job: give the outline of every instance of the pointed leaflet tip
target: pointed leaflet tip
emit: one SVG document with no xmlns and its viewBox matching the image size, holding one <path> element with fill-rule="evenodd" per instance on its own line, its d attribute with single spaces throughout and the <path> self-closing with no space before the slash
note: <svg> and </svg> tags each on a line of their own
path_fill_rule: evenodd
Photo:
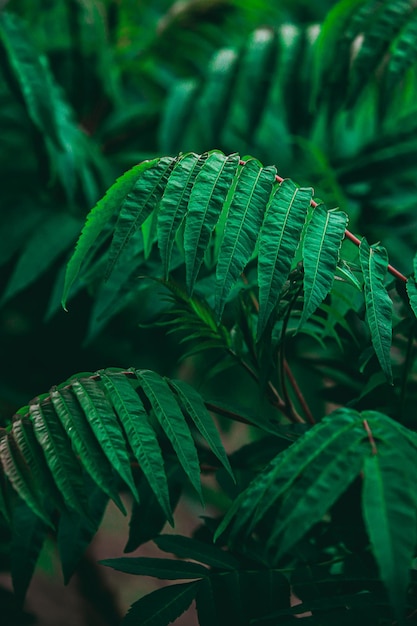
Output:
<svg viewBox="0 0 417 626">
<path fill-rule="evenodd" d="M 120 177 L 116 181 L 107 191 L 103 198 L 101 198 L 88 215 L 74 251 L 67 265 L 63 293 L 61 303 L 64 310 L 67 311 L 67 301 L 71 288 L 79 273 L 83 261 L 99 235 L 112 216 L 119 208 L 121 204 L 133 187 L 137 180 L 143 172 L 152 167 L 157 163 L 159 159 L 155 159 L 151 161 L 147 161 L 135 166 Z"/>
<path fill-rule="evenodd" d="M 364 237 L 359 247 L 359 257 L 364 279 L 364 288 L 366 311 L 366 318 L 371 334 L 371 341 L 382 369 L 388 381 L 392 386 L 393 380 L 390 352 L 392 337 L 392 302 L 389 296 L 384 283 L 388 265 L 388 256 L 386 250 L 382 246 L 374 245 L 370 246 Z"/>
</svg>

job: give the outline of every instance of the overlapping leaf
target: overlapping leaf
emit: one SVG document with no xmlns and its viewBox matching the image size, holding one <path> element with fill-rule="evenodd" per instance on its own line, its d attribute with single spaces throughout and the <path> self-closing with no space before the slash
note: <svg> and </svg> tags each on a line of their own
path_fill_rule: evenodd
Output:
<svg viewBox="0 0 417 626">
<path fill-rule="evenodd" d="M 288 511 L 292 516 L 292 523 L 288 530 L 288 544 L 280 541 L 278 555 L 289 548 L 304 535 L 310 527 L 323 516 L 327 509 L 354 479 L 361 469 L 361 462 L 367 450 L 357 445 L 366 438 L 359 413 L 349 409 L 343 409 L 326 418 L 300 438 L 289 448 L 276 456 L 263 472 L 259 474 L 233 504 L 216 533 L 217 538 L 234 519 L 230 537 L 233 542 L 242 530 L 246 537 L 278 502 L 281 497 L 286 497 L 283 504 L 286 516 L 281 518 L 279 512 L 275 528 L 278 535 L 286 530 Z M 270 540 L 272 548 L 276 539 L 273 535 Z M 297 482 L 302 479 L 302 490 Z"/>
<path fill-rule="evenodd" d="M 304 303 L 300 326 L 312 315 L 328 294 L 332 286 L 339 256 L 340 247 L 344 236 L 348 218 L 344 212 L 332 210 L 328 211 L 320 204 L 315 209 L 306 230 L 303 246 L 304 278 Z"/>
<path fill-rule="evenodd" d="M 312 196 L 312 190 L 299 188 L 287 178 L 277 188 L 267 208 L 260 233 L 258 271 L 259 297 L 258 338 L 262 334 L 269 317 L 278 300 L 280 292 L 289 273 L 294 256 L 299 243 L 303 226 Z"/>
<path fill-rule="evenodd" d="M 175 400 L 166 381 L 153 371 L 143 371 L 136 371 L 136 375 L 143 391 L 146 395 L 150 403 L 155 416 L 161 425 L 171 443 L 184 470 L 202 500 L 199 462 L 197 453 L 191 433 L 178 404 Z"/>
<path fill-rule="evenodd" d="M 248 262 L 255 248 L 263 218 L 265 208 L 270 196 L 275 179 L 276 171 L 274 167 L 264 168 L 255 160 L 250 160 L 245 165 L 240 173 L 227 215 L 225 228 L 217 262 L 216 276 L 215 309 L 220 320 L 227 298 L 234 283 L 235 283 Z"/>
<path fill-rule="evenodd" d="M 167 519 L 173 524 L 172 514 L 169 496 L 168 483 L 162 455 L 155 432 L 149 423 L 147 413 L 140 398 L 125 375 L 116 372 L 111 375 L 101 372 L 101 379 L 112 402 L 116 412 L 122 424 L 131 448 Z"/>
<path fill-rule="evenodd" d="M 414 471 L 417 461 L 417 447 L 409 439 L 406 429 L 398 425 L 385 429 L 381 428 L 381 421 L 385 418 L 375 411 L 363 412 L 370 425 L 372 431 L 377 440 L 374 454 L 366 459 L 364 467 L 364 484 L 362 502 L 364 518 L 374 554 L 380 570 L 381 577 L 386 586 L 393 607 L 399 620 L 403 619 L 411 566 L 417 543 L 417 499 L 413 479 Z"/>
<path fill-rule="evenodd" d="M 106 275 L 108 276 L 135 232 L 139 229 L 161 200 L 170 171 L 176 163 L 176 159 L 169 157 L 164 157 L 150 164 L 141 172 L 141 176 L 137 178 L 132 188 L 121 204 L 108 256 Z"/>
<path fill-rule="evenodd" d="M 131 468 L 132 455 L 136 459 L 165 519 L 173 523 L 171 501 L 175 507 L 178 497 L 170 491 L 171 482 L 178 493 L 178 472 L 167 471 L 161 445 L 157 437 L 158 430 L 147 412 L 151 410 L 172 446 L 185 473 L 202 499 L 199 459 L 187 419 L 194 423 L 214 453 L 230 472 L 230 466 L 219 436 L 199 394 L 192 388 L 178 381 L 173 382 L 149 371 L 133 370 L 104 370 L 90 376 L 83 374 L 51 389 L 50 394 L 34 400 L 16 416 L 10 433 L 2 431 L 0 446 L 0 459 L 7 479 L 20 496 L 43 521 L 50 524 L 54 510 L 58 509 L 65 515 L 78 515 L 87 530 L 93 533 L 94 519 L 89 518 L 88 493 L 92 490 L 86 486 L 89 482 L 103 492 L 103 503 L 108 496 L 124 511 L 118 492 L 117 474 L 125 482 L 134 497 L 138 499 L 138 492 Z"/>
<path fill-rule="evenodd" d="M 70 387 L 60 389 L 53 387 L 50 392 L 50 397 L 57 416 L 71 440 L 72 445 L 77 454 L 83 461 L 84 467 L 98 486 L 112 499 L 124 513 L 125 510 L 115 485 L 115 471 L 94 433 L 93 429 L 85 418 L 85 414 L 77 398 Z"/>
<path fill-rule="evenodd" d="M 166 184 L 163 196 L 158 211 L 158 244 L 161 256 L 165 278 L 167 278 L 169 269 L 172 252 L 176 234 L 182 221 L 187 211 L 188 204 L 194 181 L 204 163 L 205 155 L 199 156 L 192 153 L 183 156 L 178 160 Z"/>
<path fill-rule="evenodd" d="M 81 380 L 74 380 L 72 383 L 72 388 L 103 451 L 112 465 L 120 475 L 136 498 L 137 493 L 130 466 L 129 454 L 121 425 L 115 418 L 115 414 L 109 401 L 101 387 L 90 379 L 85 378 Z"/>
<path fill-rule="evenodd" d="M 360 261 L 364 279 L 364 287 L 366 310 L 366 317 L 370 330 L 372 343 L 381 366 L 388 380 L 392 384 L 392 370 L 390 353 L 392 334 L 392 303 L 387 292 L 384 282 L 387 270 L 388 258 L 386 250 L 381 246 L 375 245 L 369 246 L 367 239 L 362 239 L 359 252 L 360 256 Z"/>
<path fill-rule="evenodd" d="M 129 170 L 114 183 L 108 190 L 104 196 L 89 213 L 73 254 L 68 264 L 62 298 L 62 305 L 66 309 L 66 303 L 72 286 L 80 270 L 82 264 L 87 254 L 90 250 L 103 229 L 131 191 L 140 175 L 147 169 L 153 166 L 157 161 L 156 159 L 152 161 L 146 161 L 136 166 Z"/>
<path fill-rule="evenodd" d="M 188 292 L 192 293 L 212 232 L 216 224 L 239 164 L 239 158 L 237 154 L 226 157 L 218 151 L 213 151 L 209 156 L 198 175 L 190 195 L 184 234 L 184 242 L 185 260 Z"/>
</svg>

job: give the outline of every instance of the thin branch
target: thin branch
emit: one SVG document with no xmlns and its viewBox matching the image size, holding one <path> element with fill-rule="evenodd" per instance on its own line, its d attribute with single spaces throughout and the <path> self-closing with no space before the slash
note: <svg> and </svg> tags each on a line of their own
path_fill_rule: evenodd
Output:
<svg viewBox="0 0 417 626">
<path fill-rule="evenodd" d="M 396 278 L 406 283 L 408 281 L 407 277 L 400 272 L 396 268 L 389 264 L 387 268 L 388 272 Z M 355 244 L 355 245 L 359 247 L 362 241 L 354 235 L 347 228 L 345 231 L 345 237 Z M 282 183 L 284 179 L 277 174 L 275 178 L 277 182 Z M 317 203 L 312 199 L 310 203 L 313 208 L 317 207 Z M 243 166 L 246 164 L 246 161 L 240 159 L 239 164 Z"/>
<path fill-rule="evenodd" d="M 376 443 L 369 425 L 368 421 L 365 419 L 363 421 L 363 425 L 367 433 L 370 444 L 371 445 L 372 455 L 376 455 L 378 453 Z"/>
<path fill-rule="evenodd" d="M 284 366 L 286 374 L 291 385 L 297 398 L 309 423 L 313 424 L 317 423 L 313 416 L 308 405 L 298 384 L 286 359 L 284 359 Z"/>
</svg>

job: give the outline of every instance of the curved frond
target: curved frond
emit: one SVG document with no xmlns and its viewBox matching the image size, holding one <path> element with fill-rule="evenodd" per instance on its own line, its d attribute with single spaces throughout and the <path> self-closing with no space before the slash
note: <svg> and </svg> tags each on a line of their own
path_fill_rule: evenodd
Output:
<svg viewBox="0 0 417 626">
<path fill-rule="evenodd" d="M 306 533 L 308 529 L 322 517 L 329 507 L 341 494 L 361 470 L 361 463 L 367 450 L 359 445 L 361 441 L 367 441 L 360 416 L 355 410 L 343 409 L 325 418 L 298 440 L 289 448 L 276 456 L 266 468 L 252 482 L 249 486 L 235 501 L 216 532 L 216 537 L 220 536 L 233 519 L 233 524 L 229 535 L 232 542 L 236 541 L 242 531 L 246 537 L 273 507 L 276 510 L 280 498 L 285 497 L 283 507 L 287 517 L 281 516 L 281 508 L 277 512 L 276 526 L 278 534 L 288 531 L 288 539 L 293 540 L 291 546 L 286 542 L 276 542 L 274 535 L 268 539 L 268 547 L 279 557 L 284 549 L 288 549 Z M 286 501 L 298 511 L 292 519 L 293 532 L 287 526 L 288 509 L 285 505 Z M 298 486 L 301 479 L 303 486 L 303 490 Z"/>
<path fill-rule="evenodd" d="M 411 8 L 409 0 L 398 0 L 395 2 L 387 2 L 382 5 L 380 9 L 375 11 L 369 21 L 358 50 L 353 60 L 351 71 L 350 82 L 347 96 L 349 105 L 353 104 L 364 87 L 368 82 L 369 75 L 372 74 L 380 62 L 391 41 L 404 24 L 411 12 Z"/>
<path fill-rule="evenodd" d="M 57 508 L 63 515 L 78 516 L 87 530 L 93 528 L 97 515 L 96 500 L 89 497 L 96 488 L 103 493 L 103 503 L 108 496 L 124 511 L 118 492 L 117 475 L 126 484 L 135 499 L 139 498 L 137 485 L 132 472 L 133 460 L 137 463 L 165 517 L 172 523 L 171 489 L 171 484 L 177 483 L 176 474 L 167 470 L 159 435 L 159 424 L 172 446 L 187 477 L 202 499 L 199 459 L 187 419 L 194 424 L 210 448 L 227 470 L 231 472 L 230 465 L 216 429 L 200 395 L 185 383 L 165 379 L 152 371 L 128 370 L 103 370 L 91 375 L 82 374 L 51 390 L 49 394 L 34 400 L 15 416 L 10 432 L 1 431 L 0 459 L 7 481 L 37 516 L 49 525 L 53 525 L 53 513 Z"/>
<path fill-rule="evenodd" d="M 108 255 L 108 260 L 106 274 L 108 276 L 125 248 L 134 234 L 142 225 L 155 208 L 159 205 L 170 172 L 175 165 L 176 159 L 169 157 L 164 157 L 153 162 L 141 172 L 141 176 L 137 178 L 131 190 L 123 200 L 119 210 L 118 217 Z"/>
<path fill-rule="evenodd" d="M 155 164 L 157 159 L 142 163 L 129 170 L 114 183 L 107 191 L 105 195 L 88 214 L 86 221 L 81 234 L 77 242 L 75 250 L 68 264 L 62 298 L 62 305 L 66 310 L 66 303 L 72 286 L 80 270 L 82 263 L 98 237 L 111 218 L 131 191 L 141 173 Z"/>
<path fill-rule="evenodd" d="M 373 552 L 379 567 L 381 577 L 387 589 L 398 620 L 403 619 L 411 566 L 417 542 L 417 498 L 412 478 L 417 459 L 417 447 L 401 431 L 406 429 L 383 429 L 377 425 L 382 415 L 374 411 L 363 412 L 363 417 L 367 419 L 373 433 L 377 438 L 374 454 L 365 459 L 364 470 L 364 484 L 362 498 L 363 513 Z"/>
</svg>

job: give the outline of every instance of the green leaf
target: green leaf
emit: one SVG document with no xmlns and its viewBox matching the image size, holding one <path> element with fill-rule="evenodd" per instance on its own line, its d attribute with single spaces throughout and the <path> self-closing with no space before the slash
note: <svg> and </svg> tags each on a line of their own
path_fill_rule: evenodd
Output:
<svg viewBox="0 0 417 626">
<path fill-rule="evenodd" d="M 35 229 L 32 237 L 28 238 L 23 252 L 20 257 L 9 281 L 2 300 L 4 302 L 32 283 L 48 269 L 62 252 L 66 250 L 74 241 L 82 225 L 79 219 L 64 213 L 58 213 L 49 216 Z"/>
<path fill-rule="evenodd" d="M 172 580 L 201 578 L 207 576 L 210 571 L 206 568 L 197 564 L 185 561 L 180 561 L 171 559 L 138 557 L 134 558 L 132 557 L 126 558 L 105 559 L 99 562 L 103 565 L 108 566 L 116 570 L 135 575 L 141 575 L 150 576 L 162 579 Z"/>
<path fill-rule="evenodd" d="M 71 386 L 101 447 L 111 464 L 131 490 L 134 497 L 138 497 L 130 466 L 130 460 L 122 428 L 118 422 L 113 410 L 104 393 L 96 382 L 90 379 L 71 380 Z"/>
<path fill-rule="evenodd" d="M 216 569 L 227 570 L 234 570 L 239 568 L 239 563 L 232 555 L 217 547 L 191 538 L 179 535 L 163 534 L 153 540 L 160 550 L 172 553 L 181 558 L 189 558 L 198 561 Z"/>
<path fill-rule="evenodd" d="M 115 503 L 125 515 L 126 512 L 115 485 L 115 473 L 108 459 L 97 440 L 78 400 L 70 388 L 59 389 L 54 386 L 50 391 L 50 398 L 58 417 L 71 441 L 73 447 L 82 462 L 85 469 L 96 483 Z"/>
<path fill-rule="evenodd" d="M 200 479 L 200 469 L 198 456 L 191 433 L 179 406 L 167 383 L 157 373 L 147 370 L 136 370 L 136 375 L 145 394 L 149 400 L 155 415 L 172 445 L 185 472 L 202 500 L 202 495 Z"/>
<path fill-rule="evenodd" d="M 216 271 L 215 307 L 218 320 L 221 318 L 227 298 L 233 286 L 240 276 L 254 251 L 264 214 L 275 180 L 276 171 L 274 167 L 264 168 L 256 161 L 252 159 L 244 165 L 240 174 L 233 197 L 230 204 L 219 254 Z"/>
<path fill-rule="evenodd" d="M 232 542 L 243 528 L 246 537 L 277 502 L 279 498 L 290 490 L 295 482 L 303 475 L 309 475 L 309 468 L 314 467 L 314 462 L 319 465 L 328 463 L 332 448 L 339 449 L 340 443 L 347 437 L 354 437 L 348 432 L 358 430 L 363 438 L 365 433 L 358 413 L 351 409 L 340 409 L 330 416 L 326 417 L 302 436 L 292 445 L 283 452 L 277 455 L 269 464 L 249 485 L 233 503 L 217 530 L 215 536 L 215 540 L 221 535 L 235 516 L 235 520 L 230 536 Z M 314 470 L 311 476 L 315 476 Z"/>
<path fill-rule="evenodd" d="M 173 526 L 173 521 L 168 488 L 168 483 L 161 451 L 155 432 L 149 422 L 147 413 L 140 398 L 125 375 L 114 372 L 108 373 L 101 371 L 100 376 L 125 432 L 131 448 L 165 515 Z"/>
<path fill-rule="evenodd" d="M 158 162 L 158 158 L 151 161 L 147 161 L 135 166 L 131 169 L 123 174 L 107 191 L 105 195 L 95 206 L 89 213 L 73 254 L 68 263 L 62 299 L 62 306 L 66 311 L 66 303 L 72 286 L 79 273 L 83 261 L 99 235 L 107 224 L 112 216 L 119 208 L 125 198 L 131 191 L 140 175 L 149 168 L 153 167 Z"/>
<path fill-rule="evenodd" d="M 122 626 L 156 626 L 166 626 L 177 618 L 186 611 L 195 597 L 199 584 L 197 581 L 191 583 L 187 583 L 172 585 L 157 590 L 145 596 L 133 604 L 130 608 L 122 623 Z"/>
<path fill-rule="evenodd" d="M 392 334 L 392 304 L 384 284 L 384 279 L 387 271 L 388 261 L 388 256 L 385 248 L 377 245 L 370 246 L 364 237 L 359 248 L 359 257 L 364 279 L 364 287 L 366 310 L 366 317 L 370 330 L 372 343 L 382 369 L 388 380 L 392 385 L 392 371 L 390 353 Z"/>
<path fill-rule="evenodd" d="M 344 212 L 332 210 L 327 211 L 323 205 L 318 205 L 315 209 L 306 230 L 303 247 L 304 277 L 304 304 L 302 316 L 299 324 L 299 328 L 304 324 L 326 297 L 332 286 L 339 258 L 339 252 L 344 236 L 348 218 Z"/>
<path fill-rule="evenodd" d="M 417 460 L 417 450 L 407 451 L 408 444 L 394 448 L 390 440 L 386 445 L 377 443 L 377 452 L 365 460 L 362 502 L 364 519 L 374 555 L 379 567 L 381 577 L 387 589 L 397 619 L 401 621 L 404 615 L 406 595 L 417 539 L 417 500 L 412 478 Z"/>
<path fill-rule="evenodd" d="M 369 84 L 369 76 L 378 66 L 395 35 L 405 22 L 410 11 L 410 4 L 409 0 L 397 0 L 394 2 L 388 2 L 383 4 L 379 10 L 375 11 L 365 30 L 363 40 L 352 62 L 348 93 L 348 103 L 350 106 L 354 103 L 364 87 Z"/>
<path fill-rule="evenodd" d="M 415 46 L 415 42 L 417 37 L 417 12 L 414 10 L 409 16 L 407 21 L 398 33 L 396 37 L 391 41 L 389 51 L 389 57 L 385 73 L 385 88 L 387 93 L 396 84 L 401 80 L 405 73 L 417 60 L 417 51 Z"/>
<path fill-rule="evenodd" d="M 310 464 L 308 469 L 287 491 L 279 511 L 271 534 L 268 540 L 268 546 L 277 559 L 292 548 L 308 531 L 313 525 L 321 520 L 341 495 L 361 472 L 364 459 L 369 452 L 368 442 L 364 441 L 364 429 L 357 428 L 349 431 L 330 445 Z"/>
<path fill-rule="evenodd" d="M 175 153 L 184 148 L 184 135 L 185 135 L 189 118 L 196 106 L 196 96 L 199 86 L 197 81 L 193 79 L 189 79 L 175 82 L 166 99 L 163 116 L 159 128 L 159 145 L 163 153 Z"/>
<path fill-rule="evenodd" d="M 34 431 L 33 422 L 26 416 L 18 417 L 13 422 L 11 434 L 12 434 L 14 441 L 30 471 L 30 475 L 38 498 L 42 506 L 42 510 L 45 516 L 49 521 L 49 526 L 54 527 L 52 514 L 53 504 L 61 510 L 65 510 L 65 506 L 60 493 L 57 488 L 45 459 L 44 453 L 37 439 Z"/>
<path fill-rule="evenodd" d="M 57 538 L 60 557 L 61 561 L 65 584 L 67 584 L 77 567 L 87 547 L 96 533 L 103 517 L 108 501 L 108 495 L 101 490 L 96 484 L 92 483 L 88 487 L 88 503 L 89 519 L 87 520 L 70 511 L 65 511 L 60 515 Z"/>
<path fill-rule="evenodd" d="M 81 466 L 74 453 L 69 439 L 53 407 L 52 403 L 45 401 L 40 403 L 34 402 L 29 406 L 30 416 L 33 422 L 36 437 L 43 450 L 48 465 L 54 480 L 63 497 L 65 505 L 83 517 L 86 513 L 86 494 Z"/>
<path fill-rule="evenodd" d="M 236 70 L 239 60 L 239 56 L 236 50 L 232 48 L 224 48 L 215 53 L 210 61 L 204 83 L 201 88 L 201 92 L 197 101 L 197 105 L 194 110 L 195 114 L 196 122 L 199 126 L 199 133 L 201 134 L 203 146 L 212 146 L 217 144 L 221 136 L 222 131 L 227 119 L 227 112 L 224 110 L 232 103 L 233 95 L 233 87 L 235 83 Z"/>
<path fill-rule="evenodd" d="M 11 558 L 11 572 L 14 589 L 17 601 L 21 605 L 23 602 L 30 582 L 41 550 L 48 532 L 48 525 L 37 516 L 26 503 L 20 500 L 15 503 L 13 512 L 12 535 L 11 548 L 10 552 Z"/>
<path fill-rule="evenodd" d="M 191 153 L 180 157 L 175 166 L 168 180 L 159 206 L 157 227 L 158 237 L 158 244 L 163 265 L 164 277 L 168 278 L 170 263 L 175 237 L 187 211 L 188 203 L 195 179 L 204 162 L 206 155 L 201 156 Z"/>
<path fill-rule="evenodd" d="M 226 157 L 221 152 L 215 151 L 210 153 L 197 176 L 190 195 L 184 233 L 184 243 L 187 287 L 189 294 L 191 295 L 208 246 L 212 232 L 217 222 L 239 164 L 239 155 L 235 154 Z"/>
<path fill-rule="evenodd" d="M 123 552 L 131 552 L 144 543 L 156 537 L 162 530 L 167 520 L 167 517 L 160 505 L 146 478 L 142 476 L 138 486 L 140 503 L 133 502 L 131 517 L 129 524 L 129 538 Z M 182 469 L 178 463 L 167 463 L 167 476 L 170 488 L 170 501 L 172 511 L 176 508 L 183 489 L 183 473 Z"/>
<path fill-rule="evenodd" d="M 199 393 L 192 387 L 183 381 L 177 380 L 167 380 L 168 384 L 176 391 L 187 414 L 192 420 L 201 434 L 207 442 L 213 452 L 221 462 L 233 479 L 234 477 L 230 464 L 219 435 L 212 418 L 207 410 Z"/>
<path fill-rule="evenodd" d="M 23 457 L 12 435 L 7 433 L 3 429 L 0 433 L 0 457 L 4 472 L 13 487 L 20 497 L 45 524 L 52 526 L 49 516 L 45 511 L 43 503 L 37 490 L 32 481 L 29 467 L 26 461 Z"/>
<path fill-rule="evenodd" d="M 412 309 L 415 316 L 417 317 L 417 284 L 414 278 L 410 277 L 407 281 L 406 286 L 407 292 L 409 297 L 410 305 Z"/>
<path fill-rule="evenodd" d="M 277 80 L 278 42 L 277 32 L 271 28 L 260 27 L 250 34 L 246 41 L 237 66 L 237 75 L 231 96 L 231 103 L 222 137 L 222 141 L 227 145 L 235 145 L 244 149 L 252 141 L 267 106 L 272 84 Z"/>
<path fill-rule="evenodd" d="M 312 196 L 313 190 L 309 189 L 298 188 L 291 180 L 285 179 L 276 189 L 271 201 L 268 205 L 260 233 L 258 263 L 259 305 L 259 312 L 257 336 L 260 337 L 272 312 L 278 301 L 281 290 L 290 271 L 292 262 L 299 243 L 303 227 Z"/>
<path fill-rule="evenodd" d="M 159 205 L 169 173 L 176 163 L 177 159 L 170 157 L 163 157 L 154 161 L 141 172 L 121 204 L 108 256 L 108 261 L 106 271 L 106 278 L 110 275 L 121 254 L 128 244 L 133 234 L 137 231 L 152 212 Z"/>
<path fill-rule="evenodd" d="M 30 117 L 41 133 L 46 135 L 55 145 L 56 150 L 62 149 L 61 138 L 57 129 L 56 118 L 56 106 L 52 91 L 52 78 L 45 57 L 39 55 L 27 34 L 23 23 L 16 15 L 2 10 L 0 17 L 0 37 L 21 90 Z"/>
</svg>

